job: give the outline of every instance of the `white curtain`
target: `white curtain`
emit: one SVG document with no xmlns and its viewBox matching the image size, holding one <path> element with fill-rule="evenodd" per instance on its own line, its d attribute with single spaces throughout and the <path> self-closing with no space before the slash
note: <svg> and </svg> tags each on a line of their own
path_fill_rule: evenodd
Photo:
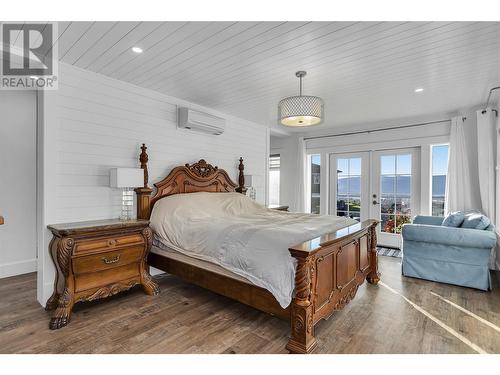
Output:
<svg viewBox="0 0 500 375">
<path fill-rule="evenodd" d="M 499 223 L 496 214 L 496 172 L 497 154 L 496 113 L 489 108 L 485 110 L 479 110 L 476 112 L 477 118 L 477 137 L 479 186 L 481 202 L 481 208 L 483 213 L 490 218 L 494 224 Z M 490 266 L 498 268 L 498 251 L 493 251 Z M 497 227 L 497 238 L 499 233 Z"/>
<path fill-rule="evenodd" d="M 478 150 L 478 169 L 480 193 L 482 212 L 492 220 L 495 220 L 495 175 L 496 153 L 496 140 L 495 121 L 496 123 L 495 113 L 488 108 L 483 114 L 481 109 L 477 111 L 477 128 Z"/>
<path fill-rule="evenodd" d="M 447 194 L 446 211 L 450 212 L 459 210 L 463 211 L 478 208 L 473 206 L 474 203 L 472 182 L 470 176 L 469 163 L 464 130 L 464 126 L 462 117 L 454 117 L 451 119 L 450 140 L 448 174 L 446 185 Z"/>
<path fill-rule="evenodd" d="M 305 193 L 306 195 L 306 151 L 305 142 L 303 137 L 299 137 L 297 147 L 297 166 L 296 170 L 297 186 L 291 187 L 295 192 L 295 212 L 306 212 L 306 203 L 305 205 L 306 198 Z"/>
</svg>

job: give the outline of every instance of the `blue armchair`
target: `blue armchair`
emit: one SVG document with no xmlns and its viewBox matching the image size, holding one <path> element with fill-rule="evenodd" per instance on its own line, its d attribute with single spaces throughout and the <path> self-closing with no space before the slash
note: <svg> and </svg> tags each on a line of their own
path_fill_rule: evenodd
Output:
<svg viewBox="0 0 500 375">
<path fill-rule="evenodd" d="M 496 237 L 493 224 L 484 230 L 441 226 L 444 217 L 416 216 L 412 224 L 404 225 L 402 231 L 402 251 L 403 255 L 402 264 L 402 275 L 485 290 L 491 290 L 490 272 L 488 266 L 491 250 L 496 245 Z"/>
</svg>

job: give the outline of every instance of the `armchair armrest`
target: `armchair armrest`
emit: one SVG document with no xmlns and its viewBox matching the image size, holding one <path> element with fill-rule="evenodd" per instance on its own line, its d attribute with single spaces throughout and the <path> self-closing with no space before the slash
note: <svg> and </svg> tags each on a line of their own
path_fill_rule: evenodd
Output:
<svg viewBox="0 0 500 375">
<path fill-rule="evenodd" d="M 403 224 L 402 234 L 403 240 L 416 241 L 420 242 L 435 243 L 454 246 L 492 249 L 496 244 L 496 236 L 494 232 L 486 230 L 482 230 L 441 226 L 421 224 Z"/>
<path fill-rule="evenodd" d="M 430 216 L 416 215 L 413 220 L 413 224 L 423 224 L 430 225 L 441 226 L 444 219 L 444 217 L 438 216 Z"/>
</svg>

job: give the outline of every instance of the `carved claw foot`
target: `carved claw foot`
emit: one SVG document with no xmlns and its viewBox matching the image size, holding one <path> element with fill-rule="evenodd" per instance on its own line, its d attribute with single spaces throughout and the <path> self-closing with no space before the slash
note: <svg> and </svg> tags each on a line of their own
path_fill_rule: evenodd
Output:
<svg viewBox="0 0 500 375">
<path fill-rule="evenodd" d="M 150 277 L 146 278 L 145 278 L 142 284 L 142 286 L 146 294 L 155 296 L 160 294 L 160 289 L 157 283 Z"/>
<path fill-rule="evenodd" d="M 67 308 L 57 308 L 53 316 L 50 321 L 49 326 L 50 329 L 53 330 L 59 329 L 67 325 L 70 321 L 71 309 Z"/>
<path fill-rule="evenodd" d="M 59 297 L 60 297 L 55 291 L 52 296 L 47 300 L 45 308 L 46 311 L 50 311 L 55 310 L 58 306 Z"/>
<path fill-rule="evenodd" d="M 366 279 L 368 283 L 375 285 L 377 285 L 380 280 L 380 273 L 376 272 L 378 273 L 371 273 L 367 275 Z"/>
</svg>

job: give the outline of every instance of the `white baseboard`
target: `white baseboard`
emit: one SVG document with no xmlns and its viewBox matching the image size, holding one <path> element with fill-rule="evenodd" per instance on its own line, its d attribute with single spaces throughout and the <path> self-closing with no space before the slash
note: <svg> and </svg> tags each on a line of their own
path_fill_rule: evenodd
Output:
<svg viewBox="0 0 500 375">
<path fill-rule="evenodd" d="M 36 272 L 37 268 L 37 258 L 27 260 L 8 263 L 0 264 L 0 279 L 3 278 L 19 275 L 32 272 Z"/>
<path fill-rule="evenodd" d="M 51 296 L 53 292 L 54 286 L 54 282 L 49 282 L 45 284 L 43 289 L 41 293 L 37 294 L 37 299 L 41 306 L 45 307 L 47 301 Z"/>
</svg>

